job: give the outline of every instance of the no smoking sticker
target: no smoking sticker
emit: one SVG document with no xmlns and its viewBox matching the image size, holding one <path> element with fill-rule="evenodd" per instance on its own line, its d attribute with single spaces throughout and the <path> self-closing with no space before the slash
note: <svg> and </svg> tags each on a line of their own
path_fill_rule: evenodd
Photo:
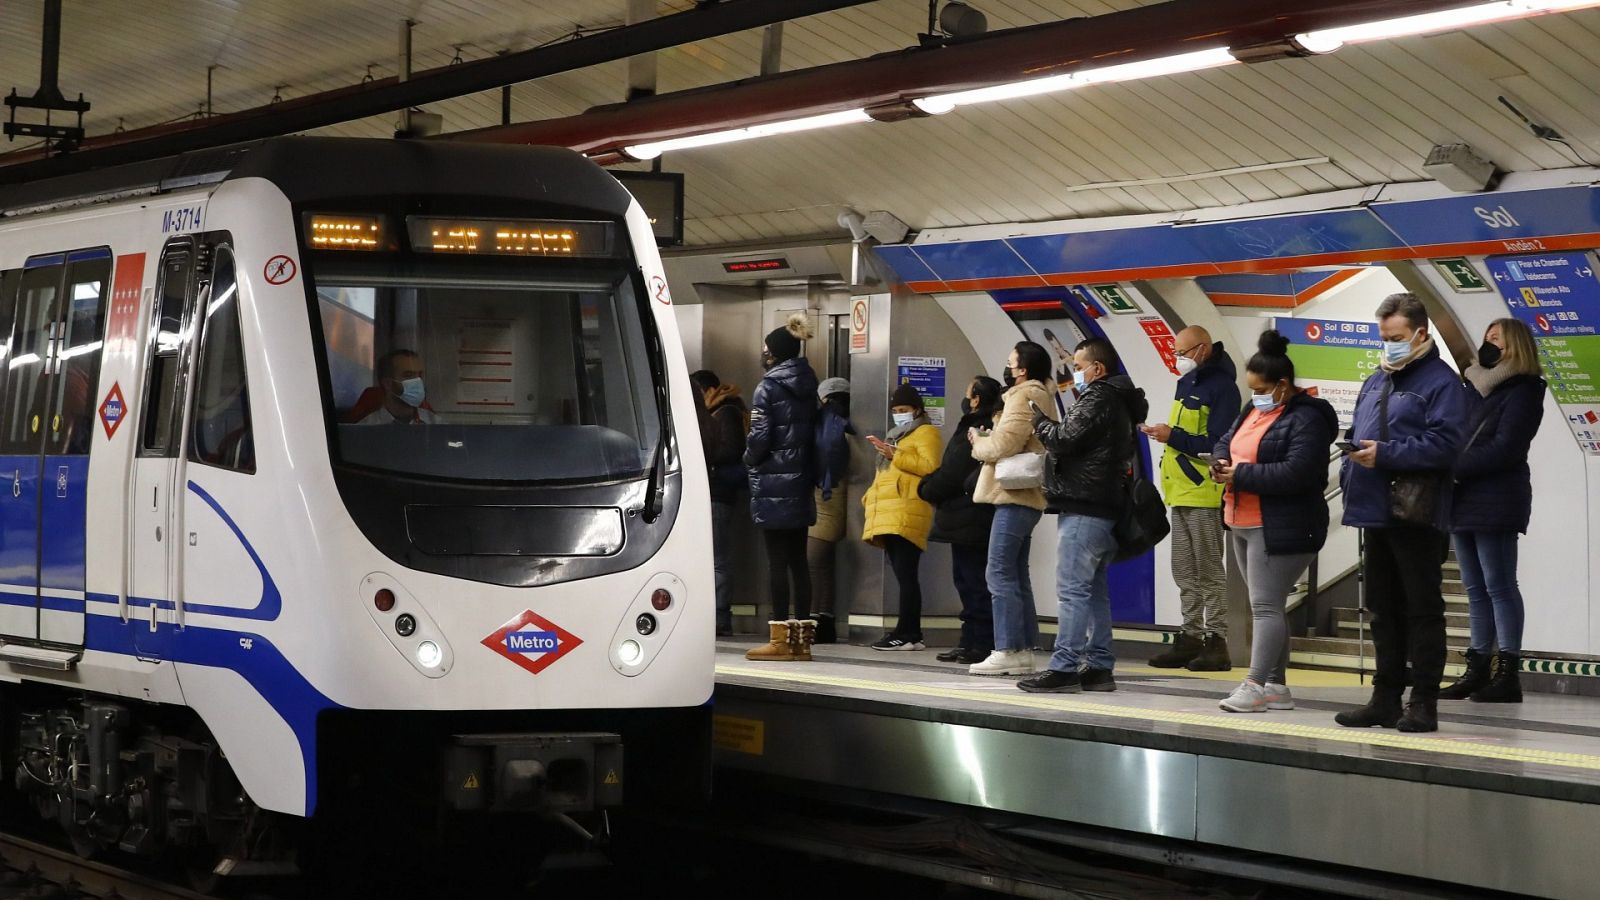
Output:
<svg viewBox="0 0 1600 900">
<path fill-rule="evenodd" d="M 655 299 L 663 305 L 670 305 L 671 301 L 667 284 L 662 276 L 656 275 L 651 277 L 651 291 Z"/>
<path fill-rule="evenodd" d="M 293 279 L 297 273 L 297 266 L 292 259 L 284 255 L 276 255 L 267 261 L 263 271 L 264 278 L 270 285 L 281 285 Z"/>
</svg>

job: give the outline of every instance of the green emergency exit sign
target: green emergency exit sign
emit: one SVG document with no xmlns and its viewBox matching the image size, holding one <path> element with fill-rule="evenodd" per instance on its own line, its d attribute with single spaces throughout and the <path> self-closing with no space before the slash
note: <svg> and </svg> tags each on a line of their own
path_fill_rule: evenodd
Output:
<svg viewBox="0 0 1600 900">
<path fill-rule="evenodd" d="M 1135 314 L 1141 312 L 1139 306 L 1117 284 L 1091 285 L 1091 290 L 1104 305 L 1112 312 L 1118 314 Z"/>
<path fill-rule="evenodd" d="M 1431 260 L 1441 274 L 1452 286 L 1456 292 L 1486 292 L 1490 289 L 1486 282 L 1467 258 L 1458 257 Z"/>
</svg>

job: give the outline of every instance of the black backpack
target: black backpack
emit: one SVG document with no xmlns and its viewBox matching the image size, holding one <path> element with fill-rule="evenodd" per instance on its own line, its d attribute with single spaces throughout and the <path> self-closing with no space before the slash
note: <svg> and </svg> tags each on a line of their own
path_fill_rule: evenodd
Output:
<svg viewBox="0 0 1600 900">
<path fill-rule="evenodd" d="M 1113 561 L 1119 562 L 1135 558 L 1150 551 L 1171 533 L 1165 505 L 1156 486 L 1143 476 L 1137 451 L 1138 433 L 1134 432 L 1134 449 L 1130 457 L 1127 480 L 1125 486 L 1125 503 L 1113 531 L 1118 547 Z"/>
</svg>

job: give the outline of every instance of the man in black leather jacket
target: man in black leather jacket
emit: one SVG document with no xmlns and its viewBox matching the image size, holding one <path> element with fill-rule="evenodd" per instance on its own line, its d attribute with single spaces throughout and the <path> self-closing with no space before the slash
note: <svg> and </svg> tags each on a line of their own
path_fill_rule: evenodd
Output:
<svg viewBox="0 0 1600 900">
<path fill-rule="evenodd" d="M 1102 338 L 1079 343 L 1074 355 L 1074 378 L 1079 396 L 1059 423 L 1039 414 L 1034 430 L 1049 453 L 1044 488 L 1050 511 L 1058 513 L 1058 635 L 1048 671 L 1019 682 L 1019 689 L 1032 692 L 1114 691 L 1111 612 L 1107 573 L 1118 548 L 1113 528 L 1125 505 L 1128 469 L 1134 450 L 1134 426 L 1144 420 L 1149 410 L 1144 393 L 1123 373 L 1113 346 Z"/>
</svg>

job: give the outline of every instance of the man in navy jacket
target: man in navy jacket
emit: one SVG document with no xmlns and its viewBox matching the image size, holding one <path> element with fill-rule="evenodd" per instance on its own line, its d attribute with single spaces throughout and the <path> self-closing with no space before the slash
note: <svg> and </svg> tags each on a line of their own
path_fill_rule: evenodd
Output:
<svg viewBox="0 0 1600 900">
<path fill-rule="evenodd" d="M 1349 438 L 1359 449 L 1347 455 L 1341 475 L 1345 501 L 1344 524 L 1365 529 L 1365 579 L 1377 659 L 1373 696 L 1367 706 L 1338 714 L 1335 721 L 1347 727 L 1398 727 L 1401 731 L 1424 732 L 1437 730 L 1436 703 L 1446 655 L 1444 607 L 1441 570 L 1448 551 L 1450 500 L 1448 476 L 1458 456 L 1468 412 L 1466 390 L 1435 347 L 1423 303 L 1412 293 L 1387 296 L 1375 313 L 1384 347 L 1381 369 L 1366 380 L 1359 394 Z M 1390 510 L 1394 479 L 1402 476 L 1410 478 L 1437 476 L 1438 488 L 1428 524 L 1397 521 Z M 1402 714 L 1401 699 L 1408 659 L 1414 676 L 1410 700 Z"/>
</svg>

